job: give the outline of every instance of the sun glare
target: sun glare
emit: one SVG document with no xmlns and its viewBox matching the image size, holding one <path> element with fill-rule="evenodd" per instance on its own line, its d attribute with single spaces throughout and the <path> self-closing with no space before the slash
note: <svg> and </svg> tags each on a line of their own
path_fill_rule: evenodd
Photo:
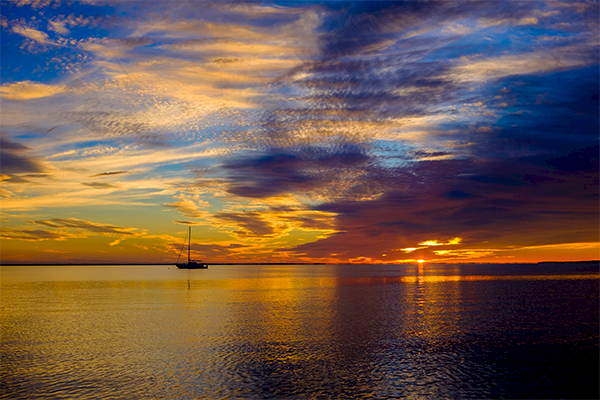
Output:
<svg viewBox="0 0 600 400">
<path fill-rule="evenodd" d="M 420 264 L 424 263 L 424 260 L 420 259 L 418 261 L 419 265 Z"/>
</svg>

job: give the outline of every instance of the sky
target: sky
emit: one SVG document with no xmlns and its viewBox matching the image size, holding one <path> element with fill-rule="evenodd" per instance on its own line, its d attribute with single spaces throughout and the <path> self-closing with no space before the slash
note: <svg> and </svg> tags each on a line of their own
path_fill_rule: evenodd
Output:
<svg viewBox="0 0 600 400">
<path fill-rule="evenodd" d="M 324 262 L 328 263 L 477 262 L 535 262 L 549 260 L 587 260 L 599 258 L 598 156 L 599 152 L 599 3 L 570 1 L 245 2 L 1 0 L 1 258 L 3 263 L 174 263 L 192 226 L 192 257 L 207 262 Z"/>
</svg>

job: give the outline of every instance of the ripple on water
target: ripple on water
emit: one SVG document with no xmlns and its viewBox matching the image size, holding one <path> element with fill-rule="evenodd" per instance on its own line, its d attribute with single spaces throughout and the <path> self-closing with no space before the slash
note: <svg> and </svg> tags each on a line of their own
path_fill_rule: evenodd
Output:
<svg viewBox="0 0 600 400">
<path fill-rule="evenodd" d="M 381 277 L 376 270 L 319 270 L 317 279 L 294 275 L 294 269 L 279 267 L 267 274 L 244 270 L 243 282 L 235 282 L 235 277 L 172 281 L 120 281 L 92 280 L 18 284 L 2 281 L 1 323 L 2 335 L 0 366 L 1 397 L 15 399 L 76 399 L 305 398 L 466 398 L 597 397 L 598 377 L 598 280 L 586 279 L 453 279 L 422 280 L 395 279 L 389 269 Z M 111 270 L 111 280 L 120 272 Z M 504 276 L 515 276 L 513 269 Z"/>
</svg>

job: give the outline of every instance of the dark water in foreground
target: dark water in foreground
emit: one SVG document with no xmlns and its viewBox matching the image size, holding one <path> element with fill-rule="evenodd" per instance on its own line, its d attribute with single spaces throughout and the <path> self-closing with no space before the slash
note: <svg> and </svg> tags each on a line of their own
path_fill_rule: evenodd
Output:
<svg viewBox="0 0 600 400">
<path fill-rule="evenodd" d="M 540 265 L 310 266 L 211 266 L 209 270 L 189 271 L 160 266 L 122 267 L 1 267 L 1 399 L 162 399 L 233 398 L 599 398 L 599 293 L 598 264 L 544 264 Z"/>
</svg>

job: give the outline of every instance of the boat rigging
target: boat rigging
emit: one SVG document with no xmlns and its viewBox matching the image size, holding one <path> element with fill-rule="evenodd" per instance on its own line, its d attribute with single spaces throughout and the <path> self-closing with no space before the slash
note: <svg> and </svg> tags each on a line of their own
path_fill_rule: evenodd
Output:
<svg viewBox="0 0 600 400">
<path fill-rule="evenodd" d="M 187 236 L 188 242 L 188 259 L 187 263 L 178 263 L 182 252 L 185 245 L 185 240 L 179 255 L 176 265 L 178 269 L 208 269 L 208 264 L 204 264 L 201 260 L 191 260 L 191 227 L 189 227 L 189 231 Z"/>
</svg>

